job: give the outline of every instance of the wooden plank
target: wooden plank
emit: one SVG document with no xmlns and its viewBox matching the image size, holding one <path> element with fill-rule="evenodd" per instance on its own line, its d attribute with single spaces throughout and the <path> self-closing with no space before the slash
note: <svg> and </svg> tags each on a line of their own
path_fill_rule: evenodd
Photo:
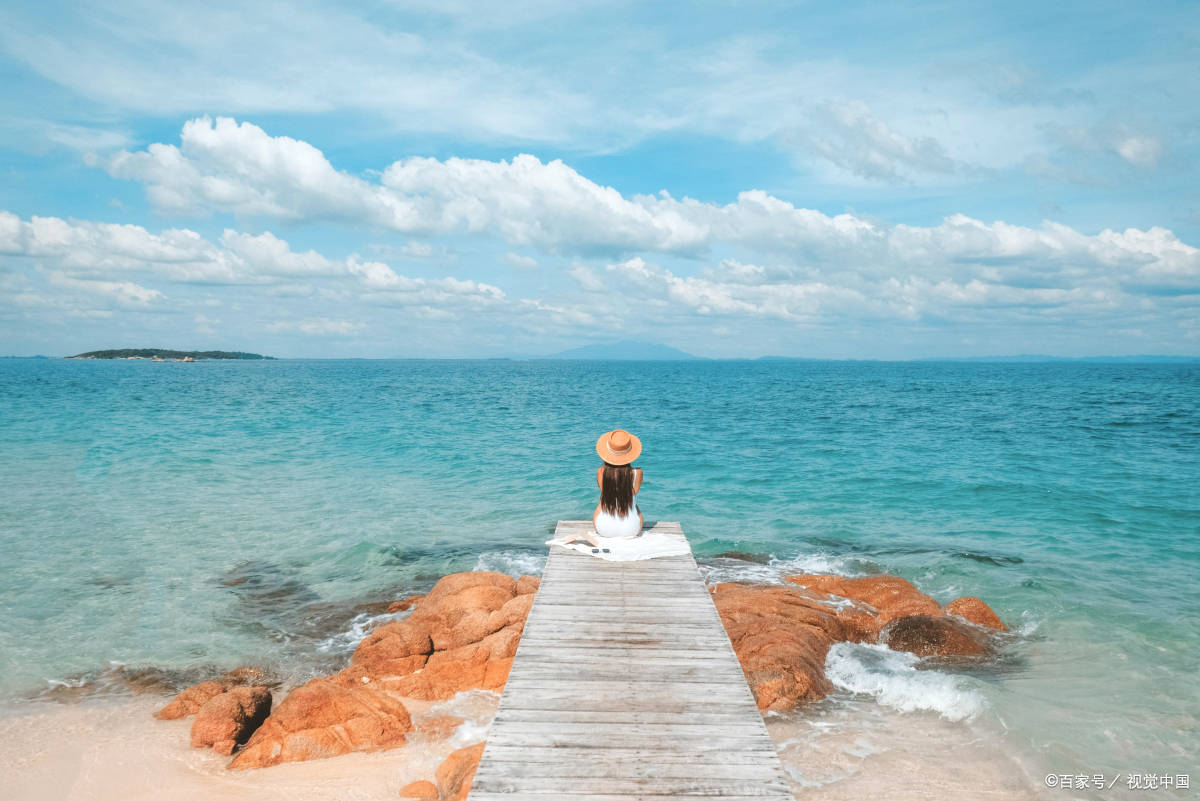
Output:
<svg viewBox="0 0 1200 801">
<path fill-rule="evenodd" d="M 630 562 L 612 562 L 553 545 L 468 797 L 474 801 L 563 798 L 575 801 L 624 801 L 675 798 L 770 799 L 794 801 L 775 751 L 712 601 L 690 554 Z M 590 521 L 559 521 L 555 536 L 592 530 Z M 679 523 L 647 523 L 647 530 L 685 539 Z"/>
</svg>

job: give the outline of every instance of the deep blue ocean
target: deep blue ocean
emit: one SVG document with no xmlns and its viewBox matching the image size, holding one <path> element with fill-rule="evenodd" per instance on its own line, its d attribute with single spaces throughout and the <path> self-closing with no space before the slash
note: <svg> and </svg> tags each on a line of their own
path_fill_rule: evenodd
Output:
<svg viewBox="0 0 1200 801">
<path fill-rule="evenodd" d="M 776 580 L 787 572 L 896 573 L 943 602 L 965 594 L 982 597 L 1014 630 L 997 664 L 986 670 L 914 672 L 868 652 L 837 651 L 840 693 L 909 712 L 967 721 L 1061 771 L 1187 771 L 1200 776 L 1200 364 L 791 362 L 303 361 L 156 363 L 133 361 L 0 360 L 0 698 L 24 699 L 56 686 L 95 682 L 115 665 L 148 666 L 189 676 L 246 663 L 266 664 L 292 680 L 339 667 L 374 614 L 366 605 L 424 589 L 445 572 L 482 568 L 537 573 L 556 519 L 588 518 L 595 503 L 596 436 L 623 427 L 643 439 L 641 505 L 647 519 L 680 520 L 709 579 Z M 757 564 L 718 556 L 731 550 L 757 555 Z"/>
</svg>

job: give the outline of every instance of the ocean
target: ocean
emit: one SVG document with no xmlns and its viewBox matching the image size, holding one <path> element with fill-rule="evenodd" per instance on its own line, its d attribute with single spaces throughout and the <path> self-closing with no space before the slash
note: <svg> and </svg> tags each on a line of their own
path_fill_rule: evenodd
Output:
<svg viewBox="0 0 1200 801">
<path fill-rule="evenodd" d="M 595 438 L 606 429 L 624 427 L 642 438 L 645 479 L 638 501 L 647 519 L 680 520 L 708 580 L 777 581 L 792 572 L 897 573 L 942 602 L 967 594 L 984 599 L 1013 630 L 994 665 L 968 668 L 933 666 L 878 646 L 839 644 L 826 664 L 838 692 L 807 709 L 768 719 L 795 784 L 816 798 L 854 790 L 900 790 L 871 776 L 915 775 L 935 757 L 991 772 L 1011 797 L 1086 798 L 1145 797 L 1125 776 L 1200 773 L 1200 365 L 1172 364 L 753 361 L 675 362 L 316 360 L 175 363 L 0 359 L 0 703 L 13 715 L 70 697 L 83 704 L 112 703 L 128 690 L 114 674 L 147 668 L 175 683 L 247 663 L 267 666 L 292 682 L 340 668 L 366 628 L 383 617 L 376 604 L 425 589 L 444 573 L 475 568 L 537 574 L 556 519 L 588 518 L 595 503 Z M 1112 789 L 1065 792 L 1046 773 L 1119 777 Z M 1169 787 L 1152 797 L 1193 797 Z"/>
</svg>

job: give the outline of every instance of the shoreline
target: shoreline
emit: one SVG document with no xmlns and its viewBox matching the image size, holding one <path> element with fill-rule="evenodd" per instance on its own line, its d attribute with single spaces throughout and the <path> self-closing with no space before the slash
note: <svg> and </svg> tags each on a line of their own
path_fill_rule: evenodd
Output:
<svg viewBox="0 0 1200 801">
<path fill-rule="evenodd" d="M 75 759 L 80 777 L 71 798 L 136 798 L 146 774 L 148 788 L 170 782 L 173 798 L 190 799 L 219 789 L 223 797 L 300 798 L 353 778 L 357 798 L 393 798 L 411 782 L 432 781 L 438 765 L 457 747 L 483 741 L 499 693 L 466 687 L 439 701 L 402 696 L 413 724 L 406 744 L 394 748 L 271 765 L 270 769 L 226 771 L 227 759 L 207 749 L 191 749 L 186 742 L 190 720 L 154 721 L 149 715 L 168 698 L 160 689 L 141 696 L 96 696 L 68 704 L 28 700 L 18 715 L 0 715 L 0 731 L 8 734 L 0 763 L 13 766 L 16 787 L 39 787 L 39 775 L 71 776 L 66 766 Z M 825 697 L 780 710 L 763 709 L 766 722 L 798 799 L 831 800 L 853 794 L 888 792 L 893 798 L 928 798 L 931 788 L 946 797 L 971 794 L 1010 801 L 1026 801 L 1040 797 L 1015 764 L 1015 757 L 1000 757 L 993 742 L 950 707 L 908 709 L 886 705 L 868 689 L 846 690 L 846 676 Z M 357 626 L 363 636 L 356 653 L 370 642 L 387 642 L 379 633 L 402 625 L 406 619 L 397 604 L 420 607 L 422 595 L 403 602 L 393 602 L 373 627 Z M 371 675 L 355 656 L 350 660 L 351 680 L 389 687 L 393 695 L 401 686 L 428 688 L 433 685 Z M 420 734 L 423 719 L 451 715 L 464 720 L 431 739 Z M 831 664 L 874 654 L 848 642 L 863 652 L 846 654 L 831 649 L 823 671 L 830 673 Z M 796 591 L 797 587 L 751 583 L 749 592 Z M 40 750 L 31 758 L 12 744 L 32 741 Z M 276 707 L 294 691 L 296 687 L 277 688 Z M 113 752 L 142 754 L 137 767 Z M 729 583 L 709 586 L 714 593 L 731 591 Z M 115 774 L 100 765 L 125 765 Z M 453 711 L 472 707 L 470 719 Z M 832 603 L 831 609 L 855 607 L 851 604 Z M 934 676 L 937 671 L 924 671 L 919 680 Z M 384 654 L 395 665 L 396 652 Z M 452 574 L 461 578 L 487 574 Z M 736 629 L 727 629 L 736 642 Z"/>
</svg>

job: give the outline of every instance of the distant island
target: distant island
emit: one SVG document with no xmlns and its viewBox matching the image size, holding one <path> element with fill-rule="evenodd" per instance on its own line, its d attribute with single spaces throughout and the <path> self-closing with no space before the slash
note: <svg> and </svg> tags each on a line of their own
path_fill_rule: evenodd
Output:
<svg viewBox="0 0 1200 801">
<path fill-rule="evenodd" d="M 701 358 L 678 349 L 660 344 L 632 341 L 623 341 L 609 344 L 592 344 L 563 351 L 543 358 L 552 359 L 585 360 L 648 361 L 695 361 Z"/>
<path fill-rule="evenodd" d="M 140 348 L 138 349 L 118 349 L 93 351 L 67 357 L 71 359 L 124 359 L 192 361 L 207 360 L 262 360 L 275 358 L 254 353 L 242 352 L 210 351 L 186 351 L 151 348 Z"/>
</svg>

